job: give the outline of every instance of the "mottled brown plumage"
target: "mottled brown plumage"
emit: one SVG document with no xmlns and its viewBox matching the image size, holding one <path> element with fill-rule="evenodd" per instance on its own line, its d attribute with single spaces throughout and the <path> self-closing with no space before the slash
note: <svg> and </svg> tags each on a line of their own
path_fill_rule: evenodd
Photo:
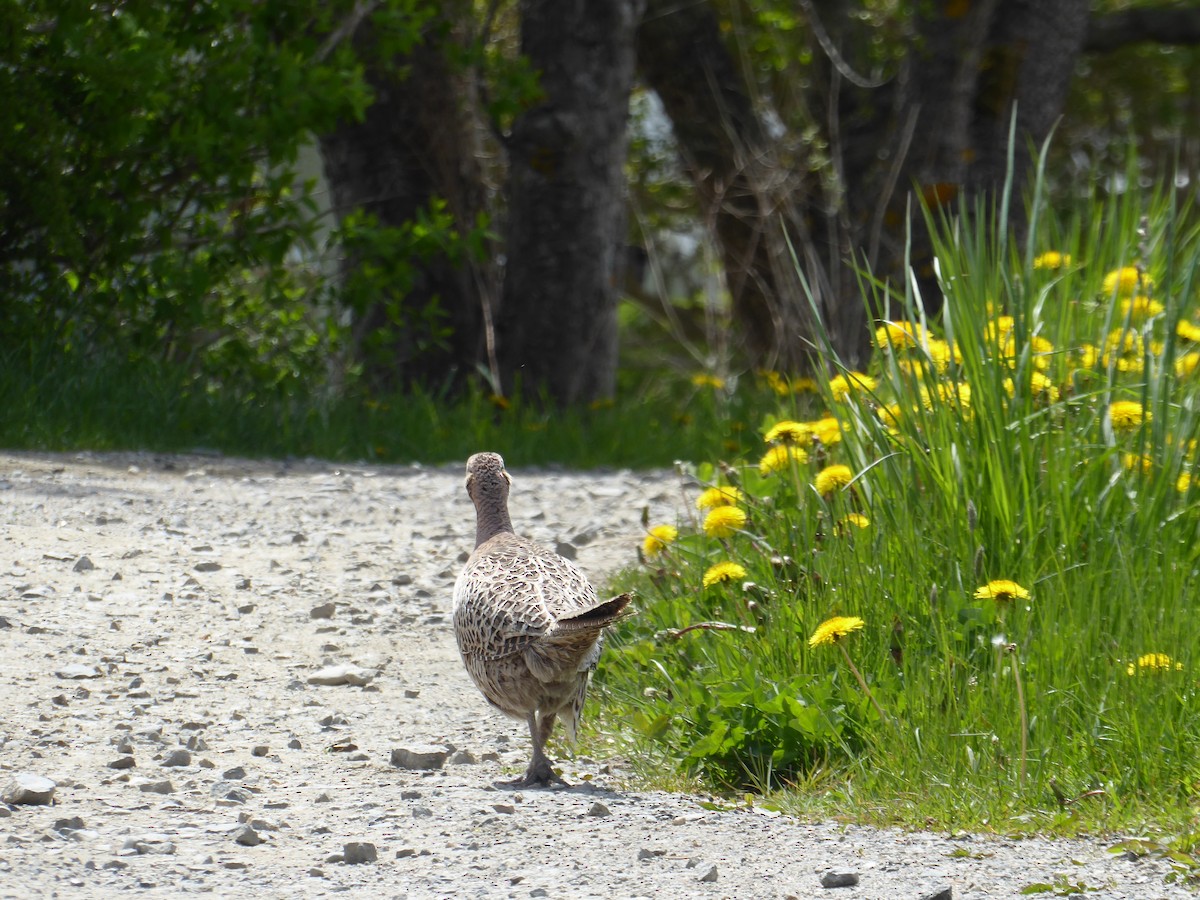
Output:
<svg viewBox="0 0 1200 900">
<path fill-rule="evenodd" d="M 581 571 L 563 557 L 514 533 L 507 507 L 510 478 L 498 453 L 479 453 L 467 460 L 466 488 L 476 508 L 476 546 L 456 583 L 454 593 L 454 631 L 467 671 L 488 701 L 507 715 L 527 721 L 533 743 L 533 757 L 523 778 L 514 783 L 521 786 L 563 781 L 554 772 L 543 750 L 557 717 L 562 716 L 570 739 L 575 737 L 590 676 L 600 655 L 603 629 L 626 614 L 629 594 L 601 602 Z"/>
</svg>

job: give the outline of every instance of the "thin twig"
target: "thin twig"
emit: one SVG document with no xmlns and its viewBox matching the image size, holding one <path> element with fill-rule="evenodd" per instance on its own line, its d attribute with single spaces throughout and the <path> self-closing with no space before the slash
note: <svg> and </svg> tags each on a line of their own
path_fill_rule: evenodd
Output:
<svg viewBox="0 0 1200 900">
<path fill-rule="evenodd" d="M 884 711 L 869 688 L 864 678 L 851 659 L 844 645 L 840 642 L 836 642 L 837 645 L 849 667 L 866 695 L 883 721 L 898 727 L 897 723 Z"/>
<path fill-rule="evenodd" d="M 1014 656 L 1013 669 L 1019 707 L 1020 723 L 1020 753 L 1019 784 L 1023 790 L 1026 780 L 1026 768 L 1028 744 L 1028 723 L 1022 681 L 1020 673 L 1020 661 L 1017 646 L 1015 643 L 1008 645 L 1007 650 Z"/>
<path fill-rule="evenodd" d="M 372 2 L 366 2 L 359 0 L 338 27 L 328 35 L 323 43 L 314 56 L 312 63 L 317 64 L 324 63 L 337 47 L 354 33 L 364 18 L 371 14 L 380 4 L 379 0 Z"/>
<path fill-rule="evenodd" d="M 752 626 L 737 625 L 723 622 L 712 621 L 695 623 L 680 629 L 669 629 L 659 633 L 660 636 L 676 640 L 689 632 L 696 630 L 715 631 L 740 631 L 746 633 L 756 633 L 756 628 Z"/>
</svg>

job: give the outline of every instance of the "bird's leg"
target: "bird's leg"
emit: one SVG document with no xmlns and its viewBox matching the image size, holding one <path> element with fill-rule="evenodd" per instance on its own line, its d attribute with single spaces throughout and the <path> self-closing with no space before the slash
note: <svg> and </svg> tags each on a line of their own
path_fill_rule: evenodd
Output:
<svg viewBox="0 0 1200 900">
<path fill-rule="evenodd" d="M 549 758 L 545 755 L 544 748 L 556 720 L 556 714 L 552 713 L 539 716 L 536 711 L 530 714 L 527 720 L 533 745 L 533 756 L 524 776 L 509 785 L 515 787 L 547 786 L 551 784 L 568 785 L 565 781 L 554 772 Z"/>
</svg>

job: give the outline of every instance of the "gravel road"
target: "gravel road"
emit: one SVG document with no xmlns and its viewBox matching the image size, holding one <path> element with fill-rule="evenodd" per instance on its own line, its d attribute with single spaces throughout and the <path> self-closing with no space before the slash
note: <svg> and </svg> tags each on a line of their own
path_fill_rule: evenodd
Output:
<svg viewBox="0 0 1200 900">
<path fill-rule="evenodd" d="M 514 792 L 491 783 L 522 772 L 530 749 L 524 726 L 490 710 L 471 684 L 458 658 L 450 623 L 451 588 L 475 529 L 460 466 L 425 468 L 121 454 L 0 454 L 0 789 L 11 802 L 0 804 L 0 898 L 174 897 L 198 892 L 227 897 L 857 898 L 1008 897 L 1034 882 L 1081 884 L 1107 898 L 1196 897 L 1189 889 L 1165 883 L 1166 863 L 1111 854 L 1109 841 L 1057 841 L 905 832 L 799 821 L 754 811 L 709 811 L 693 796 L 631 790 L 621 759 L 572 758 L 560 743 L 550 747 L 574 788 Z M 657 521 L 672 521 L 681 509 L 681 493 L 671 473 L 524 471 L 517 467 L 511 507 L 517 529 L 538 541 L 570 543 L 593 580 L 634 561 L 644 505 Z M 855 887 L 822 888 L 828 873 L 857 874 Z"/>
</svg>

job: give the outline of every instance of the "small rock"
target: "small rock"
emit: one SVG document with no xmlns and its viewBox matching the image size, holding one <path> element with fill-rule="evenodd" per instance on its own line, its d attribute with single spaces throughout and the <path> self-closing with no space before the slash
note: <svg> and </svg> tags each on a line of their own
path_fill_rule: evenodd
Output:
<svg viewBox="0 0 1200 900">
<path fill-rule="evenodd" d="M 637 858 L 639 861 L 643 861 L 655 858 L 661 857 L 666 854 L 664 850 L 652 850 L 648 848 L 643 848 L 638 851 Z"/>
<path fill-rule="evenodd" d="M 457 752 L 451 760 L 451 764 L 462 765 L 473 765 L 478 763 L 473 753 L 465 749 Z"/>
<path fill-rule="evenodd" d="M 396 859 L 408 858 L 416 856 L 417 852 L 415 848 L 408 847 L 397 850 L 396 855 Z"/>
<path fill-rule="evenodd" d="M 921 898 L 921 900 L 952 900 L 953 895 L 951 886 L 929 894 Z"/>
<path fill-rule="evenodd" d="M 244 768 L 240 766 L 236 766 L 226 770 L 222 773 L 222 777 L 227 780 L 243 780 L 246 776 L 246 772 Z"/>
<path fill-rule="evenodd" d="M 264 757 L 268 755 L 269 751 L 269 747 L 266 745 L 257 745 L 252 748 L 251 752 L 252 756 L 259 757 Z"/>
<path fill-rule="evenodd" d="M 181 767 L 191 765 L 192 758 L 190 751 L 184 748 L 179 748 L 170 752 L 163 761 L 161 765 L 164 767 Z"/>
<path fill-rule="evenodd" d="M 842 873 L 830 872 L 822 876 L 821 881 L 822 887 L 827 888 L 852 887 L 858 885 L 859 881 L 859 876 L 854 873 Z"/>
<path fill-rule="evenodd" d="M 53 830 L 61 833 L 82 830 L 85 826 L 84 820 L 78 816 L 56 820 L 53 826 Z"/>
<path fill-rule="evenodd" d="M 138 837 L 127 838 L 124 842 L 121 851 L 122 855 L 144 855 L 148 854 L 173 855 L 176 851 L 176 845 L 164 834 L 145 834 Z"/>
<path fill-rule="evenodd" d="M 445 748 L 432 746 L 418 746 L 410 748 L 394 748 L 391 752 L 390 760 L 392 765 L 400 768 L 412 770 L 433 770 L 442 768 L 445 764 L 449 754 Z"/>
<path fill-rule="evenodd" d="M 174 788 L 170 780 L 162 780 L 147 782 L 139 785 L 139 790 L 143 792 L 162 794 L 169 794 L 174 792 Z"/>
<path fill-rule="evenodd" d="M 302 749 L 302 745 L 301 741 L 297 738 L 293 738 L 288 741 L 287 748 L 297 750 Z"/>
<path fill-rule="evenodd" d="M 117 770 L 121 770 L 133 768 L 137 765 L 133 756 L 127 755 L 118 758 L 108 763 L 106 767 Z"/>
<path fill-rule="evenodd" d="M 597 817 L 610 816 L 611 812 L 607 806 L 603 802 L 595 801 L 588 811 L 587 815 Z"/>
<path fill-rule="evenodd" d="M 248 824 L 244 824 L 232 834 L 236 843 L 243 846 L 257 846 L 262 843 L 262 838 L 252 825 Z"/>
<path fill-rule="evenodd" d="M 73 572 L 87 572 L 95 569 L 96 567 L 89 557 L 83 555 L 76 561 L 73 567 Z"/>
<path fill-rule="evenodd" d="M 198 572 L 205 573 L 220 571 L 222 569 L 222 565 L 218 562 L 214 561 L 205 561 L 196 564 L 193 569 Z"/>
<path fill-rule="evenodd" d="M 309 614 L 311 620 L 318 620 L 331 619 L 336 611 L 336 604 L 333 602 L 326 602 L 312 608 Z"/>
<path fill-rule="evenodd" d="M 529 896 L 532 898 L 540 898 L 549 896 L 548 890 L 544 888 L 536 888 L 531 890 Z"/>
<path fill-rule="evenodd" d="M 420 696 L 420 689 L 405 689 L 404 694 L 405 698 L 410 699 L 414 699 Z"/>
<path fill-rule="evenodd" d="M 555 550 L 559 555 L 568 560 L 576 560 L 578 553 L 577 548 L 572 544 L 568 542 L 558 541 L 555 545 Z"/>
<path fill-rule="evenodd" d="M 699 881 L 706 883 L 716 882 L 718 878 L 718 870 L 716 865 L 714 863 L 699 879 Z"/>
<path fill-rule="evenodd" d="M 72 663 L 55 672 L 56 676 L 63 679 L 69 679 L 74 680 L 98 678 L 102 674 L 96 666 L 77 663 Z"/>
<path fill-rule="evenodd" d="M 355 666 L 346 664 L 342 665 L 327 666 L 313 673 L 308 679 L 309 684 L 328 686 L 348 685 L 361 686 L 367 685 L 374 678 L 374 674 Z"/>
<path fill-rule="evenodd" d="M 38 775 L 26 773 L 18 773 L 13 779 L 0 796 L 4 803 L 27 805 L 51 805 L 57 784 L 50 779 Z"/>
<path fill-rule="evenodd" d="M 370 842 L 351 842 L 344 845 L 342 856 L 345 864 L 355 864 L 372 863 L 377 860 L 377 850 L 374 844 Z"/>
<path fill-rule="evenodd" d="M 492 809 L 496 812 L 502 814 L 513 814 L 515 811 L 515 807 L 510 804 L 493 804 Z"/>
</svg>

